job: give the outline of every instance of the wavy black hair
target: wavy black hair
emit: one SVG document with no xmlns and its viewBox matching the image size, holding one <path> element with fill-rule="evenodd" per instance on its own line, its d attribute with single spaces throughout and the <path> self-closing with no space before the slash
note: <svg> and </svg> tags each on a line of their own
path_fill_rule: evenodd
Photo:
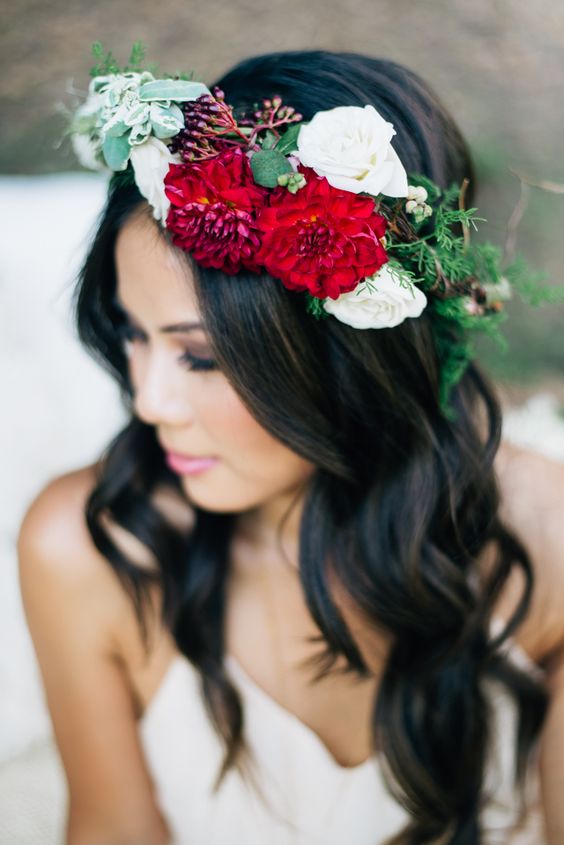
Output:
<svg viewBox="0 0 564 845">
<path fill-rule="evenodd" d="M 482 681 L 494 678 L 516 698 L 519 715 L 514 774 L 516 787 L 523 787 L 527 766 L 546 711 L 547 693 L 543 685 L 503 656 L 499 647 L 520 625 L 528 612 L 534 581 L 530 555 L 499 517 L 500 493 L 493 463 L 501 439 L 501 409 L 492 384 L 473 360 L 451 394 L 457 420 L 447 420 L 439 404 L 439 361 L 428 311 L 391 329 L 357 331 L 335 319 L 317 320 L 307 313 L 302 296 L 287 290 L 279 281 L 244 272 L 234 278 L 192 264 L 199 306 L 219 366 L 256 419 L 271 434 L 315 466 L 307 485 L 299 538 L 299 573 L 307 606 L 321 633 L 315 659 L 323 676 L 342 655 L 349 671 L 365 677 L 368 671 L 356 641 L 340 613 L 331 584 L 334 576 L 366 620 L 390 634 L 392 644 L 373 709 L 373 739 L 384 762 L 387 788 L 409 813 L 410 823 L 390 841 L 398 845 L 423 845 L 439 838 L 450 845 L 477 845 L 482 839 L 480 812 L 485 802 L 484 773 L 492 739 L 490 706 Z M 224 668 L 225 583 L 236 514 L 193 509 L 193 526 L 185 533 L 169 523 L 156 507 L 152 496 L 160 484 L 182 493 L 177 477 L 167 469 L 153 429 L 134 415 L 104 453 L 85 516 L 94 542 L 117 573 L 133 602 L 146 645 L 149 586 L 156 583 L 162 595 L 160 621 L 171 630 L 179 648 L 200 673 L 206 706 L 226 750 L 215 788 L 232 765 L 240 767 L 244 749 L 242 703 Z M 396 62 L 350 53 L 295 50 L 243 60 L 217 81 L 230 104 L 243 112 L 276 93 L 309 120 L 317 110 L 371 103 L 396 129 L 393 145 L 408 173 L 422 173 L 443 188 L 469 177 L 468 203 L 475 185 L 471 156 L 457 126 L 429 87 L 414 73 Z M 115 376 L 131 411 L 132 388 L 116 328 L 114 245 L 121 226 L 144 202 L 135 185 L 113 182 L 76 289 L 75 309 L 80 339 Z M 526 576 L 523 595 L 505 630 L 494 641 L 489 634 L 493 606 L 515 565 Z M 113 541 L 103 517 L 108 516 L 147 546 L 158 565 L 153 572 L 135 565 Z M 488 545 L 496 550 L 487 578 L 478 576 L 477 561 Z"/>
</svg>

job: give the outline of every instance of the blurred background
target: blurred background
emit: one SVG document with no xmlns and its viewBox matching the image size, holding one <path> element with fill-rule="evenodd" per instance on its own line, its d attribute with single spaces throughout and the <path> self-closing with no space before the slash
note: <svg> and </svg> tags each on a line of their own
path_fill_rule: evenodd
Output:
<svg viewBox="0 0 564 845">
<path fill-rule="evenodd" d="M 65 787 L 50 728 L 19 597 L 14 543 L 21 518 L 30 499 L 52 476 L 94 460 L 123 419 L 114 387 L 78 347 L 70 317 L 70 299 L 75 276 L 104 198 L 106 177 L 81 171 L 64 133 L 68 113 L 88 87 L 92 42 L 99 40 L 123 65 L 135 40 L 147 44 L 147 58 L 165 72 L 194 70 L 208 84 L 239 59 L 261 52 L 312 47 L 362 52 L 403 62 L 427 80 L 452 112 L 470 144 L 477 167 L 477 206 L 487 221 L 477 235 L 522 254 L 532 267 L 546 272 L 546 284 L 563 285 L 564 175 L 562 86 L 564 82 L 564 5 L 552 0 L 472 0 L 350 0 L 346 6 L 333 0 L 206 0 L 205 4 L 188 0 L 87 0 L 40 2 L 1 0 L 0 247 L 0 356 L 2 449 L 0 552 L 0 843 L 62 843 Z M 505 356 L 488 340 L 478 341 L 477 356 L 497 382 L 504 407 L 504 436 L 564 461 L 564 304 L 531 308 L 515 297 L 506 304 L 508 319 L 503 328 L 510 347 Z"/>
</svg>

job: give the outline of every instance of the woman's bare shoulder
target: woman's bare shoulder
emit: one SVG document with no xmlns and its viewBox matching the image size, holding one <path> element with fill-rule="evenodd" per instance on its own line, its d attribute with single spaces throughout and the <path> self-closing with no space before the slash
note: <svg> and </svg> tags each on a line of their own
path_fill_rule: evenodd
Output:
<svg viewBox="0 0 564 845">
<path fill-rule="evenodd" d="M 100 637 L 107 636 L 109 643 L 114 634 L 113 625 L 120 617 L 127 599 L 107 561 L 95 547 L 86 523 L 85 508 L 88 497 L 96 483 L 98 465 L 93 464 L 55 477 L 42 487 L 28 507 L 21 524 L 18 536 L 18 554 L 21 585 L 24 591 L 31 582 L 40 584 L 47 601 L 50 596 L 61 592 L 88 607 L 89 612 L 82 615 L 85 624 L 97 625 Z"/>
<path fill-rule="evenodd" d="M 125 658 L 132 653 L 139 654 L 139 634 L 132 603 L 105 556 L 96 548 L 87 525 L 85 513 L 87 500 L 96 485 L 101 468 L 100 463 L 94 463 L 55 477 L 42 487 L 28 507 L 19 530 L 18 543 L 20 566 L 20 579 L 41 577 L 46 589 L 58 590 L 63 583 L 66 589 L 76 591 L 78 600 L 90 600 L 91 616 L 102 629 L 106 627 L 120 657 Z M 133 535 L 104 515 L 102 523 L 110 538 L 130 562 L 143 569 L 156 571 L 159 565 L 148 549 Z M 188 503 L 177 491 L 160 485 L 151 496 L 152 503 L 165 519 L 179 530 L 186 531 L 193 525 L 194 514 Z M 156 611 L 161 597 L 157 582 L 150 591 Z"/>
<path fill-rule="evenodd" d="M 68 841 L 131 841 L 163 843 L 169 841 L 166 825 L 154 800 L 153 787 L 136 730 L 136 707 L 122 646 L 124 628 L 134 619 L 130 601 L 106 559 L 97 550 L 90 537 L 84 514 L 85 503 L 96 482 L 96 466 L 90 466 L 55 478 L 43 487 L 26 511 L 18 536 L 18 556 L 22 601 L 42 677 L 46 699 L 69 786 Z"/>
<path fill-rule="evenodd" d="M 564 598 L 564 462 L 554 460 L 534 450 L 503 440 L 494 463 L 501 494 L 500 515 L 505 523 L 523 543 L 531 559 L 535 584 L 530 612 L 518 637 L 528 652 L 538 663 L 548 663 L 552 655 L 558 653 L 564 645 L 564 616 L 562 609 Z M 510 613 L 522 592 L 524 580 L 520 572 L 515 571 L 502 598 L 502 608 Z"/>
</svg>

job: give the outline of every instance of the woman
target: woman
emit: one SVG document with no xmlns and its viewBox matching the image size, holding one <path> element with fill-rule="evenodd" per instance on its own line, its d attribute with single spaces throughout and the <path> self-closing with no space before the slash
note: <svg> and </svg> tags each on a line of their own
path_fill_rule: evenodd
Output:
<svg viewBox="0 0 564 845">
<path fill-rule="evenodd" d="M 136 843 L 391 842 L 398 843 L 561 842 L 564 828 L 559 798 L 564 771 L 564 622 L 560 610 L 564 579 L 559 495 L 564 481 L 562 466 L 501 442 L 501 410 L 492 385 L 472 361 L 452 391 L 455 420 L 440 413 L 437 344 L 427 309 L 384 331 L 357 331 L 335 319 L 315 320 L 295 292 L 256 269 L 218 270 L 161 234 L 155 203 L 129 179 L 115 180 L 81 275 L 76 301 L 79 336 L 118 380 L 132 418 L 97 463 L 53 480 L 29 508 L 18 538 L 22 592 L 70 791 L 67 843 Z M 393 149 L 408 173 L 420 173 L 442 188 L 474 180 L 468 150 L 451 118 L 420 78 L 398 64 L 357 55 L 313 51 L 266 55 L 242 62 L 217 83 L 237 114 L 249 114 L 260 100 L 278 95 L 307 121 L 322 110 L 371 104 L 395 129 Z M 218 247 L 210 228 L 199 252 Z M 511 837 L 523 803 L 521 840 Z M 542 778 L 542 808 L 530 787 Z M 175 182 L 168 177 L 167 197 L 175 202 Z M 520 718 L 518 735 L 510 717 L 513 704 Z"/>
</svg>

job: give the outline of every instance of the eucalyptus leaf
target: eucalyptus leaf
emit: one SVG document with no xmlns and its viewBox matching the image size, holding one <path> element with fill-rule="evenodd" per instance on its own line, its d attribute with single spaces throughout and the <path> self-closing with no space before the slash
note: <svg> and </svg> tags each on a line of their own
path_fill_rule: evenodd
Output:
<svg viewBox="0 0 564 845">
<path fill-rule="evenodd" d="M 192 81 L 163 79 L 149 82 L 142 85 L 139 90 L 139 99 L 144 102 L 157 101 L 172 101 L 181 102 L 193 100 L 204 94 L 211 94 L 208 88 L 202 83 Z"/>
<path fill-rule="evenodd" d="M 287 173 L 293 172 L 291 165 L 281 153 L 275 150 L 265 150 L 254 153 L 251 159 L 251 166 L 255 182 L 263 187 L 273 188 L 278 185 L 278 176 Z"/>
<path fill-rule="evenodd" d="M 291 153 L 297 151 L 297 139 L 301 128 L 303 124 L 292 124 L 281 137 L 275 147 L 276 151 L 286 155 Z"/>
<path fill-rule="evenodd" d="M 107 165 L 111 170 L 118 171 L 126 168 L 131 149 L 126 134 L 118 137 L 108 136 L 105 139 L 102 146 L 103 155 Z"/>
</svg>

